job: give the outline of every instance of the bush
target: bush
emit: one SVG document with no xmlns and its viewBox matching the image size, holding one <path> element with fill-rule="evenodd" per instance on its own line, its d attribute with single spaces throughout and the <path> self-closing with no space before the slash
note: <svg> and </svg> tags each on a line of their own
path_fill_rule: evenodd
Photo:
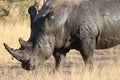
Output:
<svg viewBox="0 0 120 80">
<path fill-rule="evenodd" d="M 1 3 L 0 8 L 0 18 L 3 18 L 10 15 L 10 17 L 12 13 L 11 12 L 12 9 L 13 11 L 12 10 L 13 13 L 14 15 L 14 11 L 13 9 L 15 8 L 20 9 L 17 11 L 20 11 L 19 14 L 20 15 L 24 17 L 24 16 L 28 14 L 28 8 L 31 4 L 32 0 L 2 0 L 4 1 L 0 1 L 0 5 Z"/>
<path fill-rule="evenodd" d="M 0 11 L 0 18 L 5 17 L 3 16 L 8 16 L 10 12 L 6 9 L 2 8 Z"/>
</svg>

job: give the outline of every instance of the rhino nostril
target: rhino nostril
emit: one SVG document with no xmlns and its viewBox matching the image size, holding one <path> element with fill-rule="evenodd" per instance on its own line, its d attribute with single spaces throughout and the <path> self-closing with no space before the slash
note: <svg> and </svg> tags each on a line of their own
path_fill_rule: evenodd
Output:
<svg viewBox="0 0 120 80">
<path fill-rule="evenodd" d="M 33 69 L 35 69 L 35 66 L 33 66 Z"/>
<path fill-rule="evenodd" d="M 22 65 L 22 67 L 26 70 L 30 70 L 30 64 L 27 62 L 23 62 Z"/>
</svg>

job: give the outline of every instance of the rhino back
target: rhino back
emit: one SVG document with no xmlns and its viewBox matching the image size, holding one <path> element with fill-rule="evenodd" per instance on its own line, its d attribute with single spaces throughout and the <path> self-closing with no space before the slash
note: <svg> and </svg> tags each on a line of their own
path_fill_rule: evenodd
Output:
<svg viewBox="0 0 120 80">
<path fill-rule="evenodd" d="M 96 37 L 96 48 L 99 49 L 103 49 L 112 47 L 118 45 L 120 42 L 120 13 L 119 15 L 120 11 L 120 1 L 96 1 L 92 0 L 94 1 L 82 1 L 79 7 L 76 5 L 73 7 L 72 8 L 70 14 L 70 19 L 69 17 L 68 22 L 67 29 L 71 29 L 70 32 L 70 33 L 79 38 L 80 36 L 80 38 L 89 37 Z M 85 28 L 89 30 L 86 30 L 86 32 L 80 28 Z M 77 39 L 75 38 L 71 36 L 71 39 Z M 79 37 L 76 35 L 80 35 Z M 79 32 L 79 33 L 76 32 L 80 31 Z M 74 40 L 73 40 L 71 41 L 76 41 Z M 71 28 L 68 28 L 69 27 Z"/>
</svg>

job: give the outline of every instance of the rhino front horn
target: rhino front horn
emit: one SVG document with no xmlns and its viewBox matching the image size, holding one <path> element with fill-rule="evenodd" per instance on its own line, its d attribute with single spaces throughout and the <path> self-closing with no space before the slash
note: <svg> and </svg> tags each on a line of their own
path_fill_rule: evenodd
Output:
<svg viewBox="0 0 120 80">
<path fill-rule="evenodd" d="M 9 47 L 5 42 L 4 45 L 4 46 L 7 51 L 14 57 L 18 60 L 21 61 L 22 58 L 22 54 L 21 50 L 16 49 L 18 50 L 14 50 L 14 49 Z"/>
</svg>

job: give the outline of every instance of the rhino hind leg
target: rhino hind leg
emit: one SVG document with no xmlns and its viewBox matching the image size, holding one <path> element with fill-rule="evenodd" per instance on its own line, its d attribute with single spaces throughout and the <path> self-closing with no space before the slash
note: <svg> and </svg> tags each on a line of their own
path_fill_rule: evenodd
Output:
<svg viewBox="0 0 120 80">
<path fill-rule="evenodd" d="M 93 54 L 95 47 L 95 39 L 93 38 L 89 38 L 81 40 L 81 43 L 80 52 L 84 61 L 85 65 L 85 70 L 88 71 L 92 71 L 93 69 Z"/>
</svg>

